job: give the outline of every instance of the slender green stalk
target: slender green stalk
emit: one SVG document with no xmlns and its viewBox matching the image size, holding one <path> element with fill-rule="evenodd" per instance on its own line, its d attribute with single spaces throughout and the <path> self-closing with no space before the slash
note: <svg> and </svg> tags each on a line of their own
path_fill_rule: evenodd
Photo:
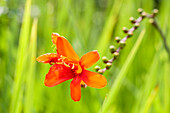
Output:
<svg viewBox="0 0 170 113">
<path fill-rule="evenodd" d="M 158 60 L 159 59 L 159 55 L 161 50 L 159 50 L 155 55 L 153 60 L 152 63 L 152 64 L 149 69 L 149 72 L 145 75 L 146 79 L 145 79 L 146 81 L 144 85 L 145 86 L 141 88 L 141 91 L 136 95 L 138 95 L 136 99 L 137 100 L 134 105 L 134 109 L 133 107 L 134 110 L 132 110 L 132 113 L 138 113 L 142 108 L 143 110 L 143 105 L 146 101 L 149 95 L 155 86 L 156 84 L 157 76 L 155 76 L 157 72 L 158 66 L 160 63 Z"/>
<path fill-rule="evenodd" d="M 103 31 L 99 40 L 97 44 L 96 50 L 97 49 L 101 55 L 102 57 L 104 53 L 104 51 L 105 51 L 110 40 L 112 36 L 113 30 L 116 24 L 118 15 L 120 11 L 122 4 L 123 0 L 117 0 L 119 1 L 115 1 L 115 3 L 113 5 L 107 20 L 104 27 Z"/>
<path fill-rule="evenodd" d="M 152 25 L 154 26 L 159 33 L 162 39 L 166 52 L 168 53 L 169 59 L 170 61 L 170 48 L 168 46 L 166 37 L 163 32 L 159 25 L 158 24 L 156 20 L 157 19 L 152 19 L 154 20 L 151 20 Z"/>
<path fill-rule="evenodd" d="M 153 101 L 155 98 L 159 90 L 159 86 L 156 86 L 151 93 L 146 101 L 146 103 L 145 103 L 143 108 L 141 112 L 139 113 L 148 113 L 153 102 Z"/>
<path fill-rule="evenodd" d="M 126 61 L 123 66 L 118 75 L 111 88 L 104 104 L 103 105 L 103 106 L 100 112 L 105 113 L 107 113 L 112 103 L 113 102 L 114 102 L 117 96 L 119 90 L 121 86 L 122 81 L 123 81 L 126 76 L 126 74 L 134 58 L 141 43 L 145 33 L 145 29 L 143 29 L 138 38 L 138 39 L 135 44 L 133 48 L 129 54 Z"/>
<path fill-rule="evenodd" d="M 10 113 L 16 113 L 17 110 L 18 112 L 19 107 L 21 103 L 20 103 L 22 100 L 22 84 L 24 79 L 24 75 L 26 74 L 23 74 L 25 66 L 25 62 L 27 58 L 26 54 L 27 54 L 28 41 L 29 37 L 30 18 L 31 1 L 32 0 L 27 0 L 25 5 L 25 9 L 23 19 L 23 21 L 20 33 L 19 44 L 17 58 L 16 65 L 15 76 L 14 76 L 15 78 L 13 88 L 12 99 L 10 107 Z"/>
<path fill-rule="evenodd" d="M 164 101 L 165 113 L 169 113 L 170 111 L 170 106 L 169 108 L 170 104 L 170 96 L 169 98 L 170 94 L 170 83 L 169 82 L 170 78 L 169 73 L 170 75 L 170 68 L 169 70 L 170 66 L 170 62 L 166 61 L 164 65 Z"/>
<path fill-rule="evenodd" d="M 26 88 L 25 103 L 25 107 L 24 112 L 26 113 L 30 113 L 32 112 L 33 100 L 32 102 L 33 97 L 34 83 L 35 67 L 36 62 L 35 58 L 36 60 L 36 56 L 37 40 L 37 26 L 38 20 L 36 19 L 34 19 L 32 27 L 31 35 L 29 52 L 31 54 L 27 55 L 29 56 L 28 61 L 29 62 L 28 65 L 29 63 L 28 68 L 28 73 L 26 79 Z"/>
</svg>

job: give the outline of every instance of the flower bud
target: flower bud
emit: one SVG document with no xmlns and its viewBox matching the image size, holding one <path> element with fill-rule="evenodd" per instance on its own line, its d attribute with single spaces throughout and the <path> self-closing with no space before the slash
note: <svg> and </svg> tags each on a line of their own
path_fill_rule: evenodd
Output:
<svg viewBox="0 0 170 113">
<path fill-rule="evenodd" d="M 154 16 L 155 15 L 160 11 L 158 9 L 154 9 L 153 12 Z"/>
<path fill-rule="evenodd" d="M 109 48 L 111 53 L 114 53 L 116 50 L 115 46 L 111 45 Z"/>
<path fill-rule="evenodd" d="M 99 74 L 103 74 L 103 70 L 101 69 L 99 69 L 98 72 Z"/>
<path fill-rule="evenodd" d="M 123 48 L 124 48 L 126 44 L 124 40 L 123 42 L 121 39 L 120 43 L 120 47 Z"/>
<path fill-rule="evenodd" d="M 143 10 L 142 8 L 138 8 L 137 12 L 138 11 L 140 14 L 144 11 Z"/>
<path fill-rule="evenodd" d="M 106 56 L 105 56 L 103 57 L 102 58 L 103 62 L 106 63 L 108 62 L 108 60 Z"/>
<path fill-rule="evenodd" d="M 115 37 L 116 42 L 117 42 L 118 44 L 121 39 L 120 37 Z"/>
<path fill-rule="evenodd" d="M 106 69 L 109 69 L 112 65 L 112 63 L 107 63 L 106 65 Z"/>
<path fill-rule="evenodd" d="M 102 69 L 98 66 L 95 66 L 95 70 L 98 71 L 100 69 Z"/>
<path fill-rule="evenodd" d="M 134 17 L 130 17 L 129 20 L 132 22 L 130 23 L 135 23 L 136 22 Z"/>
<path fill-rule="evenodd" d="M 147 13 L 146 15 L 146 12 L 142 12 L 141 16 L 144 17 L 146 17 Z"/>
<path fill-rule="evenodd" d="M 141 25 L 138 23 L 136 23 L 134 24 L 135 28 L 137 28 Z"/>
<path fill-rule="evenodd" d="M 128 37 L 129 37 L 133 36 L 133 32 L 128 32 Z"/>
<path fill-rule="evenodd" d="M 154 19 L 149 19 L 149 23 L 154 24 Z"/>
<path fill-rule="evenodd" d="M 114 52 L 113 54 L 116 59 L 119 55 L 119 52 Z"/>
<path fill-rule="evenodd" d="M 128 33 L 128 29 L 125 27 L 122 28 L 122 29 L 124 33 Z"/>
</svg>

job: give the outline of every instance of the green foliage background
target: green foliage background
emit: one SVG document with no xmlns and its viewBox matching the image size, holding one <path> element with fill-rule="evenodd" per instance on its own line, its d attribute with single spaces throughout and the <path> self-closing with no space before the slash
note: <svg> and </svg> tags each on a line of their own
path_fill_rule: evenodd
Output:
<svg viewBox="0 0 170 113">
<path fill-rule="evenodd" d="M 0 3 L 0 113 L 74 113 L 95 113 L 99 112 L 112 113 L 170 113 L 170 63 L 168 60 L 168 56 L 164 48 L 161 38 L 159 34 L 152 25 L 148 23 L 148 19 L 146 19 L 141 23 L 139 28 L 135 32 L 133 37 L 128 40 L 125 48 L 121 51 L 120 56 L 113 64 L 112 68 L 104 74 L 108 81 L 107 87 L 100 89 L 96 89 L 88 87 L 82 90 L 82 99 L 78 102 L 74 102 L 70 96 L 70 80 L 51 88 L 44 86 L 44 79 L 51 65 L 36 62 L 36 57 L 43 54 L 54 52 L 52 46 L 51 35 L 54 31 L 67 38 L 79 56 L 80 56 L 92 50 L 98 50 L 101 56 L 105 56 L 112 57 L 108 48 L 110 44 L 118 46 L 114 40 L 115 35 L 123 38 L 126 35 L 122 32 L 121 28 L 125 26 L 129 28 L 132 26 L 128 19 L 132 16 L 136 18 L 140 15 L 135 11 L 140 7 L 144 9 L 147 12 L 151 13 L 154 7 L 160 9 L 157 18 L 159 24 L 167 38 L 167 42 L 169 47 L 170 37 L 170 1 L 168 0 L 40 0 L 28 0 L 24 1 L 18 0 L 1 0 Z M 102 68 L 104 66 L 100 59 L 98 63 Z M 89 70 L 94 71 L 91 67 Z"/>
</svg>

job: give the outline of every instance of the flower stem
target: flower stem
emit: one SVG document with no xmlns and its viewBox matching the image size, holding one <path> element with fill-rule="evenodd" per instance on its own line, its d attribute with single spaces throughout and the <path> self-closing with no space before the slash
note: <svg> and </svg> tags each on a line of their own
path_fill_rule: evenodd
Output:
<svg viewBox="0 0 170 113">
<path fill-rule="evenodd" d="M 169 58 L 170 61 L 170 50 L 167 44 L 166 37 L 161 29 L 158 24 L 155 18 L 152 20 L 151 19 L 152 23 L 153 27 L 154 26 L 161 36 L 161 37 L 163 41 L 164 46 L 168 54 Z"/>
</svg>

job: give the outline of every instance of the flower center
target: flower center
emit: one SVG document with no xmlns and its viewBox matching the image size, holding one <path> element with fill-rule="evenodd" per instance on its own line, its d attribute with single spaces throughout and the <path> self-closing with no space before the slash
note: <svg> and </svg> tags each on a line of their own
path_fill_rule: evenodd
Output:
<svg viewBox="0 0 170 113">
<path fill-rule="evenodd" d="M 56 61 L 56 64 L 61 64 L 71 69 L 72 71 L 73 69 L 73 71 L 76 75 L 81 73 L 82 71 L 82 69 L 78 61 L 74 61 L 74 60 L 68 58 L 61 55 L 60 54 L 60 58 L 59 56 L 57 63 Z"/>
</svg>

